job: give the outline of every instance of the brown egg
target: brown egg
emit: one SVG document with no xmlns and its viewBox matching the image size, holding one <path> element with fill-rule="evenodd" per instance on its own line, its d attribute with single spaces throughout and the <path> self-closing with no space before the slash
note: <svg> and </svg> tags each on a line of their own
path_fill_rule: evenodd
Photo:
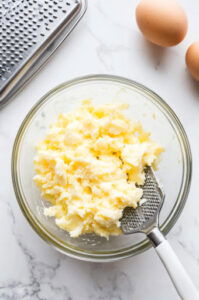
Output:
<svg viewBox="0 0 199 300">
<path fill-rule="evenodd" d="M 136 9 L 136 18 L 138 26 L 141 31 L 147 40 L 151 41 L 151 42 L 160 46 L 167 47 L 176 45 L 181 42 L 184 38 L 186 34 L 188 25 L 187 20 L 185 13 L 183 9 L 176 0 L 141 0 Z"/>
<path fill-rule="evenodd" d="M 186 63 L 189 71 L 194 78 L 199 81 L 199 41 L 197 41 L 190 45 L 186 53 Z"/>
</svg>

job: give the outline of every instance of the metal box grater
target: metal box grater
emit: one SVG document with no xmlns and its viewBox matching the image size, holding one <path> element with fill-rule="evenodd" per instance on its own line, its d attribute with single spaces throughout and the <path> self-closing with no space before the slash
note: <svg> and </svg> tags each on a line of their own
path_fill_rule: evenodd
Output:
<svg viewBox="0 0 199 300">
<path fill-rule="evenodd" d="M 4 0 L 0 0 L 0 107 L 4 105 L 31 77 L 51 55 L 79 21 L 83 15 L 86 9 L 86 0 Z"/>
</svg>

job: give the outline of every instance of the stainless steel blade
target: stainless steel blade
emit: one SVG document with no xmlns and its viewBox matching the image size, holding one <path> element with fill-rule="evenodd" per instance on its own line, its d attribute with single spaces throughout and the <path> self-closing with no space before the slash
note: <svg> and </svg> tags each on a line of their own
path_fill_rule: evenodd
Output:
<svg viewBox="0 0 199 300">
<path fill-rule="evenodd" d="M 8 101 L 34 74 L 44 63 L 71 31 L 84 13 L 86 8 L 86 0 L 5 0 L 0 1 L 0 107 Z"/>
<path fill-rule="evenodd" d="M 121 220 L 121 227 L 124 234 L 129 234 L 138 232 L 142 232 L 146 233 L 150 231 L 151 228 L 158 224 L 158 216 L 164 200 L 164 194 L 157 180 L 151 167 L 145 167 L 145 182 L 143 186 L 140 187 L 143 189 L 143 195 L 142 197 L 145 201 L 143 205 L 139 206 L 135 209 L 128 207 L 124 209 L 123 216 Z"/>
</svg>

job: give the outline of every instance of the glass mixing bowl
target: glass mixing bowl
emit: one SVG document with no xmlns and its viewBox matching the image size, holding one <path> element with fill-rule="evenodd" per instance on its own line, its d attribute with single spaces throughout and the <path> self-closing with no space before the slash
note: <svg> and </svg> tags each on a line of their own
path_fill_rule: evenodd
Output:
<svg viewBox="0 0 199 300">
<path fill-rule="evenodd" d="M 92 99 L 94 104 L 107 103 L 114 101 L 129 103 L 130 106 L 126 114 L 130 118 L 141 121 L 145 129 L 151 133 L 154 140 L 161 144 L 165 149 L 158 167 L 157 175 L 163 186 L 166 196 L 160 216 L 160 220 L 161 230 L 166 234 L 174 224 L 179 216 L 184 206 L 188 194 L 191 178 L 191 155 L 189 143 L 185 132 L 180 122 L 174 112 L 160 97 L 150 90 L 142 85 L 127 79 L 119 77 L 106 75 L 94 75 L 75 79 L 60 85 L 49 92 L 34 106 L 25 119 L 22 124 L 17 135 L 14 146 L 12 160 L 12 171 L 13 183 L 17 199 L 22 211 L 29 222 L 36 232 L 47 242 L 63 253 L 79 259 L 91 261 L 111 261 L 131 256 L 139 253 L 147 249 L 150 245 L 144 235 L 140 234 L 112 237 L 108 240 L 93 234 L 85 235 L 78 238 L 71 238 L 67 232 L 60 229 L 56 226 L 53 219 L 44 216 L 43 208 L 49 204 L 41 198 L 40 192 L 33 181 L 34 171 L 33 159 L 36 151 L 35 147 L 37 143 L 43 139 L 49 126 L 56 118 L 59 113 L 71 111 L 77 107 L 83 99 Z"/>
</svg>

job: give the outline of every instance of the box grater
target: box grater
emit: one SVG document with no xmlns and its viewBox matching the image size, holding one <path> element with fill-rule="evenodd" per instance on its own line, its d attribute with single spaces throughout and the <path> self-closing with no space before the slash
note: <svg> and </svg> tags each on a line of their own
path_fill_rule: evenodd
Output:
<svg viewBox="0 0 199 300">
<path fill-rule="evenodd" d="M 86 0 L 12 0 L 0 0 L 0 107 L 2 107 L 31 77 L 42 65 L 56 49 L 71 31 L 81 18 L 86 10 Z"/>
</svg>

